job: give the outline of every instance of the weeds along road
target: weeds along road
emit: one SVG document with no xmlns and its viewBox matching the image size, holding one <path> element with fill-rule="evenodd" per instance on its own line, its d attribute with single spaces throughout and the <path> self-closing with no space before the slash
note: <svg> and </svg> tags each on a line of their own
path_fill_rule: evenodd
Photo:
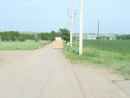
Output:
<svg viewBox="0 0 130 98">
<path fill-rule="evenodd" d="M 71 64 L 67 61 L 65 59 L 62 53 L 62 50 L 54 49 L 53 49 L 51 44 L 46 46 L 41 49 L 32 51 L 0 51 L 0 59 L 2 59 L 2 61 L 0 64 L 0 98 L 128 98 L 119 88 L 114 85 L 109 77 L 108 72 L 104 70 L 93 68 L 87 67 L 80 65 L 75 65 Z"/>
</svg>

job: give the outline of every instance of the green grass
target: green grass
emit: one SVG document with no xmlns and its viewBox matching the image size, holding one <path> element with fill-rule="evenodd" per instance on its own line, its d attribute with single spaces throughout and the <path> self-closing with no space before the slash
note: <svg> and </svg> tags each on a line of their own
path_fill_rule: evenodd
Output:
<svg viewBox="0 0 130 98">
<path fill-rule="evenodd" d="M 0 50 L 33 50 L 39 48 L 41 46 L 45 45 L 49 43 L 49 41 L 41 41 L 37 42 L 29 40 L 28 41 L 22 42 L 17 42 L 19 41 L 13 42 L 0 42 Z"/>
<path fill-rule="evenodd" d="M 78 43 L 77 45 L 74 41 L 73 48 L 68 48 L 70 47 L 65 46 L 64 51 L 65 56 L 71 60 L 72 62 L 77 63 L 82 63 L 88 65 L 100 67 L 110 68 L 111 69 L 116 71 L 114 72 L 117 72 L 125 76 L 126 79 L 130 79 L 130 40 L 102 40 L 100 44 L 98 46 L 96 41 L 85 40 L 84 42 L 84 46 L 83 50 L 84 52 L 82 56 L 79 56 L 78 53 Z"/>
</svg>

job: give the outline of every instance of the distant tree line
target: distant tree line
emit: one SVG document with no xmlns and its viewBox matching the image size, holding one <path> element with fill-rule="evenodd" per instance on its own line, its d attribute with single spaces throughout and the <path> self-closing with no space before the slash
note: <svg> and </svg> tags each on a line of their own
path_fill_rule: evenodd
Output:
<svg viewBox="0 0 130 98">
<path fill-rule="evenodd" d="M 107 36 L 100 36 L 99 39 L 102 40 L 111 40 L 115 38 L 108 36 Z M 98 39 L 98 37 L 95 38 Z"/>
<path fill-rule="evenodd" d="M 130 40 L 130 34 L 126 35 L 117 35 L 115 36 L 117 40 Z"/>
<path fill-rule="evenodd" d="M 22 41 L 20 42 L 27 40 L 36 40 L 34 41 L 42 40 L 46 40 L 51 41 L 55 40 L 55 37 L 63 37 L 61 38 L 67 41 L 69 41 L 70 37 L 70 33 L 68 29 L 59 29 L 59 31 L 57 32 L 54 31 L 43 33 L 44 32 L 38 33 L 33 34 L 35 33 L 20 33 L 16 31 L 8 31 L 0 32 L 0 40 L 3 41 Z"/>
<path fill-rule="evenodd" d="M 107 40 L 113 39 L 118 40 L 130 40 L 130 34 L 126 34 L 128 35 L 115 35 L 115 39 L 114 37 L 104 36 L 100 36 L 99 39 L 104 40 L 104 39 Z M 97 39 L 97 38 L 96 37 L 96 39 Z"/>
</svg>

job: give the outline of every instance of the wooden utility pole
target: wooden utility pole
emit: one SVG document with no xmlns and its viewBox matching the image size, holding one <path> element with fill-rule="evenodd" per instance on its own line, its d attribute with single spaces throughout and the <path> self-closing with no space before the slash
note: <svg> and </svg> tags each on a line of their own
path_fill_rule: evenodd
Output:
<svg viewBox="0 0 130 98">
<path fill-rule="evenodd" d="M 99 19 L 98 21 L 98 29 L 97 40 L 97 44 L 99 44 Z"/>
<path fill-rule="evenodd" d="M 83 53 L 83 12 L 84 4 L 84 0 L 81 0 L 81 4 L 80 15 L 80 29 L 79 42 L 79 55 L 82 55 Z"/>
<path fill-rule="evenodd" d="M 71 23 L 70 36 L 70 47 L 72 47 L 73 41 L 73 30 L 74 18 L 74 2 L 72 5 L 72 12 L 71 19 Z"/>
<path fill-rule="evenodd" d="M 74 8 L 76 4 L 74 4 L 74 0 L 73 0 L 72 5 L 68 5 L 73 7 L 71 8 L 73 9 L 69 10 L 68 15 L 69 16 L 71 20 L 70 25 L 70 47 L 72 47 L 73 43 L 73 31 L 74 23 L 74 19 L 76 15 L 76 11 L 78 11 L 74 9 Z"/>
</svg>

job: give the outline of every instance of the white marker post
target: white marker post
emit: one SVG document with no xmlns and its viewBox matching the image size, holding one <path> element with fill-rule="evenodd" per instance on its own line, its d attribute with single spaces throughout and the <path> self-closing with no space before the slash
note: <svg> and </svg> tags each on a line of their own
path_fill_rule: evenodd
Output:
<svg viewBox="0 0 130 98">
<path fill-rule="evenodd" d="M 83 12 L 84 4 L 84 0 L 81 0 L 81 4 L 80 15 L 80 31 L 79 44 L 79 55 L 82 55 L 83 53 Z"/>
</svg>

